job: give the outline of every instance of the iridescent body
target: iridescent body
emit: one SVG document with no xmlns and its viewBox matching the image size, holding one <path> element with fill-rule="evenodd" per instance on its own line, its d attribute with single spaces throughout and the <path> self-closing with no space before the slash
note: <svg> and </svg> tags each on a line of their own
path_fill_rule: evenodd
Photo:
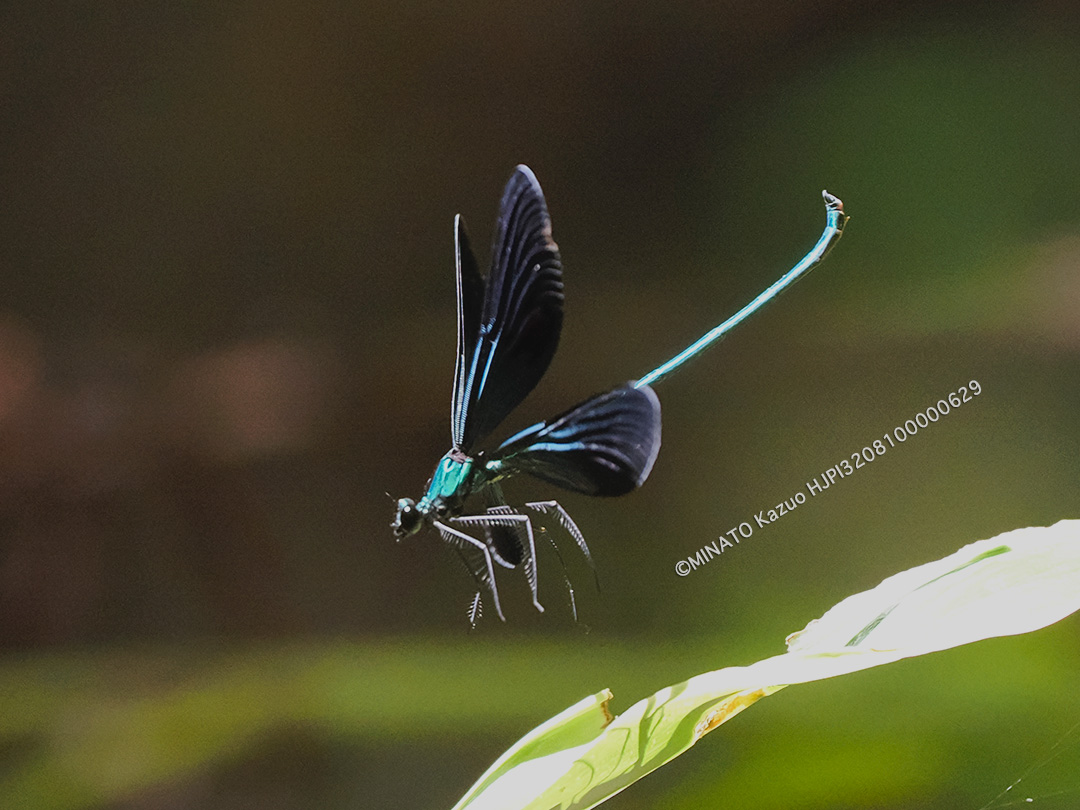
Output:
<svg viewBox="0 0 1080 810">
<path fill-rule="evenodd" d="M 499 618 L 503 618 L 493 567 L 524 568 L 535 607 L 542 612 L 537 590 L 535 537 L 529 512 L 550 516 L 569 534 L 591 567 L 592 559 L 581 531 L 556 501 L 530 502 L 517 509 L 505 503 L 498 481 L 522 471 L 571 491 L 600 496 L 623 495 L 646 481 L 661 445 L 660 403 L 650 385 L 703 351 L 819 263 L 841 234 L 846 221 L 840 200 L 824 192 L 828 218 L 822 237 L 806 257 L 744 308 L 683 351 L 644 376 L 587 399 L 563 413 L 520 431 L 488 454 L 471 451 L 522 401 L 544 374 L 555 352 L 561 330 L 563 294 L 561 258 L 551 235 L 551 223 L 540 186 L 530 169 L 519 166 L 504 189 L 488 277 L 481 278 L 460 215 L 455 221 L 457 268 L 458 346 L 451 414 L 451 449 L 439 461 L 421 500 L 399 499 L 392 529 L 399 540 L 431 524 L 459 555 L 480 586 L 469 613 L 475 625 L 484 589 L 491 593 Z M 466 514 L 466 502 L 477 495 L 485 501 L 483 512 Z M 574 590 L 563 572 L 575 618 Z M 563 559 L 549 532 L 542 535 Z"/>
</svg>

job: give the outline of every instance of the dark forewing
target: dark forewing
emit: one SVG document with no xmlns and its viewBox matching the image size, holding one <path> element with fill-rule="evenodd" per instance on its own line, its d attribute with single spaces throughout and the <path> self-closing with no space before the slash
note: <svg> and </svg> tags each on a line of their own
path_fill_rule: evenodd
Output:
<svg viewBox="0 0 1080 810">
<path fill-rule="evenodd" d="M 476 349 L 476 340 L 482 313 L 484 290 L 484 281 L 480 274 L 477 263 L 469 242 L 463 217 L 459 214 L 455 218 L 455 241 L 457 296 L 457 353 L 452 401 L 451 426 L 452 442 L 455 447 L 461 447 L 461 426 L 463 410 L 461 399 L 465 390 L 465 379 L 470 360 Z"/>
<path fill-rule="evenodd" d="M 650 472 L 659 450 L 661 438 L 661 414 L 659 401 L 650 386 L 635 388 L 631 382 L 607 392 L 590 398 L 555 418 L 532 426 L 509 439 L 492 454 L 492 458 L 515 471 L 523 471 L 564 488 L 590 495 L 613 496 L 627 493 L 644 483 Z"/>
<path fill-rule="evenodd" d="M 462 228 L 458 227 L 459 348 L 452 417 L 452 438 L 455 446 L 467 452 L 473 444 L 486 436 L 524 399 L 545 372 L 555 352 L 561 331 L 563 298 L 562 271 L 557 246 L 552 239 L 550 217 L 538 182 L 529 168 L 519 165 L 505 187 L 494 241 L 491 270 L 485 283 L 470 277 L 476 266 Z M 482 309 L 478 306 L 476 289 L 484 291 Z"/>
</svg>

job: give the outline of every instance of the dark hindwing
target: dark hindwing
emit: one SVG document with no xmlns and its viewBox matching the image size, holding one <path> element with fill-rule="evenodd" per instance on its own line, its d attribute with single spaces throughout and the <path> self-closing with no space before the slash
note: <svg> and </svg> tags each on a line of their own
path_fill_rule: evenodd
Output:
<svg viewBox="0 0 1080 810">
<path fill-rule="evenodd" d="M 492 459 L 515 471 L 522 471 L 569 490 L 596 496 L 615 496 L 627 493 L 644 483 L 650 472 L 659 450 L 661 439 L 661 414 L 659 401 L 650 386 L 635 388 L 633 383 L 627 383 L 610 391 L 590 398 L 552 419 L 533 425 L 507 440 L 492 455 Z"/>
<path fill-rule="evenodd" d="M 484 438 L 525 398 L 545 372 L 557 348 L 563 317 L 562 269 L 558 249 L 551 235 L 551 222 L 539 183 L 529 168 L 519 165 L 507 184 L 502 198 L 493 247 L 492 266 L 486 281 L 481 279 L 460 218 L 456 224 L 458 295 L 458 356 L 452 407 L 452 438 L 454 446 L 466 452 L 477 442 Z"/>
</svg>

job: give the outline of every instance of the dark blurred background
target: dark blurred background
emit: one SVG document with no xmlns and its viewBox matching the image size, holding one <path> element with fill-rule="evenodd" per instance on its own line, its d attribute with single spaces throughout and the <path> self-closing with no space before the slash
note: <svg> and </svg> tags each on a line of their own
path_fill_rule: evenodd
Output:
<svg viewBox="0 0 1080 810">
<path fill-rule="evenodd" d="M 1075 3 L 563 3 L 271 2 L 11 3 L 0 14 L 0 808 L 141 810 L 388 807 L 445 809 L 519 735 L 585 695 L 612 686 L 618 711 L 669 682 L 782 652 L 782 639 L 847 595 L 974 540 L 1080 513 L 1080 16 Z M 432 533 L 394 544 L 390 495 L 417 497 L 447 444 L 455 342 L 452 216 L 465 215 L 483 265 L 502 185 L 517 162 L 529 163 L 544 186 L 565 265 L 566 319 L 560 350 L 544 381 L 494 439 L 653 367 L 751 299 L 811 247 L 825 222 L 820 189 L 841 195 L 852 218 L 845 238 L 820 270 L 657 390 L 664 407 L 664 446 L 647 486 L 622 500 L 590 500 L 526 480 L 508 485 L 513 502 L 558 497 L 585 532 L 600 569 L 599 595 L 577 554 L 566 554 L 582 620 L 572 622 L 552 555 L 540 558 L 542 617 L 531 609 L 519 574 L 501 578 L 507 625 L 491 616 L 468 634 L 469 578 Z M 1060 743 L 1056 757 L 1022 783 L 1039 808 L 1074 807 L 1080 795 L 1080 743 L 1064 733 L 1080 719 L 1077 622 L 1070 620 L 1028 638 L 1001 640 L 780 693 L 608 804 L 613 808 L 980 808 Z M 983 394 L 685 579 L 673 565 L 974 378 Z"/>
</svg>

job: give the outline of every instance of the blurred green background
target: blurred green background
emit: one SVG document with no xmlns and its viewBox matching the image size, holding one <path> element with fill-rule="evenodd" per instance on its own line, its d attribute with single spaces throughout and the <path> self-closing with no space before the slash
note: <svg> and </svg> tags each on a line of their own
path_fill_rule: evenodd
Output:
<svg viewBox="0 0 1080 810">
<path fill-rule="evenodd" d="M 448 808 L 516 737 L 586 695 L 611 686 L 616 709 L 696 673 L 781 653 L 783 638 L 848 594 L 984 536 L 1079 515 L 1080 495 L 1080 14 L 1075 3 L 497 3 L 273 1 L 221 3 L 7 3 L 0 15 L 0 808 L 147 810 L 262 808 Z M 571 622 L 554 558 L 541 558 L 542 617 L 530 608 L 521 576 L 501 578 L 507 619 L 466 632 L 470 580 L 433 534 L 394 544 L 390 495 L 416 497 L 446 447 L 455 334 L 452 216 L 464 213 L 483 264 L 503 182 L 518 161 L 530 164 L 544 186 L 565 265 L 566 319 L 559 354 L 537 390 L 494 439 L 654 367 L 769 285 L 813 244 L 823 225 L 822 187 L 842 197 L 853 220 L 827 264 L 707 355 L 656 388 L 664 408 L 664 446 L 647 486 L 622 500 L 589 500 L 525 480 L 508 486 L 513 501 L 559 497 L 587 536 L 600 569 L 601 594 L 572 553 L 581 624 Z M 1053 749 L 1058 755 L 1020 784 L 1037 808 L 1075 807 L 1080 795 L 1080 740 L 1064 735 L 1080 718 L 1077 621 L 1073 618 L 1030 637 L 999 640 L 785 692 L 760 704 L 609 804 L 614 808 L 980 808 Z M 673 572 L 679 561 L 974 378 L 983 394 L 685 579 Z"/>
</svg>

